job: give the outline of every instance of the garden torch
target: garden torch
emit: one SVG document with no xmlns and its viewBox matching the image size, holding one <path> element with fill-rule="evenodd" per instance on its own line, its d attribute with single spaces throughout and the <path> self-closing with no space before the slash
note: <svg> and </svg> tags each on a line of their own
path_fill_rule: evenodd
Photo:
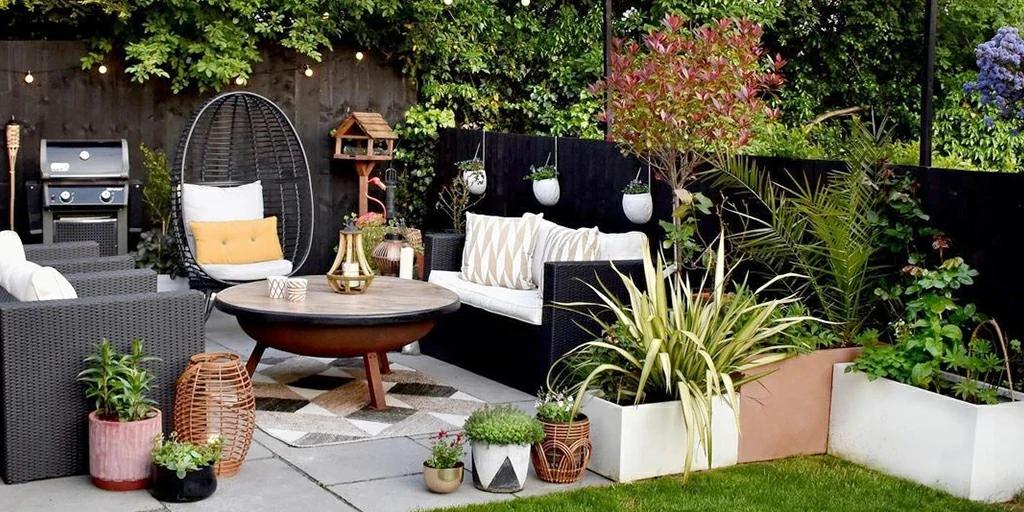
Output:
<svg viewBox="0 0 1024 512">
<path fill-rule="evenodd" d="M 15 169 L 17 156 L 20 146 L 20 125 L 12 119 L 6 126 L 6 139 L 8 155 L 9 171 L 9 203 L 8 207 L 9 217 L 9 230 L 15 230 L 15 206 L 16 174 Z"/>
</svg>

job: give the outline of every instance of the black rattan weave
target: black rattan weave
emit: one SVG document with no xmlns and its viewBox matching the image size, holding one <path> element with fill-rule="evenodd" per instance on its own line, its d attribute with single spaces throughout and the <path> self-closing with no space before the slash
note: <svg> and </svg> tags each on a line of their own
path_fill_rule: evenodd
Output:
<svg viewBox="0 0 1024 512">
<path fill-rule="evenodd" d="M 41 266 L 47 266 L 52 267 L 62 274 L 83 273 L 126 270 L 130 270 L 135 268 L 135 262 L 133 257 L 129 255 L 124 255 L 120 256 L 114 256 L 92 257 L 71 259 L 49 260 L 32 260 Z"/>
<path fill-rule="evenodd" d="M 26 259 L 30 261 L 47 261 L 73 259 L 92 258 L 99 257 L 100 253 L 99 244 L 94 241 L 83 241 L 79 242 L 72 242 L 41 244 L 30 244 L 24 246 Z"/>
<path fill-rule="evenodd" d="M 264 97 L 248 92 L 230 92 L 214 98 L 197 110 L 183 132 L 172 171 L 172 209 L 174 230 L 192 288 L 207 292 L 220 290 L 235 283 L 218 280 L 208 275 L 198 264 L 186 239 L 181 200 L 181 183 L 214 186 L 236 186 L 260 180 L 263 188 L 265 217 L 276 216 L 279 236 L 285 258 L 293 263 L 295 272 L 305 263 L 311 247 L 313 232 L 313 199 L 307 160 L 302 144 L 291 122 L 279 107 Z"/>
</svg>

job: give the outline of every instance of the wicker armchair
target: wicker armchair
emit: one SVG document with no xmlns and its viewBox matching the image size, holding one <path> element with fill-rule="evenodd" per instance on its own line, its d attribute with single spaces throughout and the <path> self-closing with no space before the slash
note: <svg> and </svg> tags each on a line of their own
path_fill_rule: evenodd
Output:
<svg viewBox="0 0 1024 512">
<path fill-rule="evenodd" d="M 291 122 L 279 107 L 264 97 L 248 92 L 230 92 L 214 98 L 197 110 L 183 132 L 172 169 L 172 224 L 191 286 L 208 294 L 238 283 L 215 279 L 199 265 L 187 240 L 182 210 L 182 183 L 212 186 L 237 186 L 260 180 L 263 187 L 265 216 L 278 216 L 277 228 L 285 259 L 293 263 L 293 273 L 302 267 L 310 251 L 313 234 L 313 199 L 308 165 L 303 146 Z"/>
<path fill-rule="evenodd" d="M 84 241 L 80 242 L 70 242 L 39 244 L 30 244 L 24 246 L 26 258 L 30 261 L 48 261 L 89 258 L 96 258 L 100 257 L 99 246 L 97 242 L 91 241 Z"/>
<path fill-rule="evenodd" d="M 86 415 L 90 407 L 76 376 L 83 367 L 82 360 L 105 337 L 122 350 L 127 350 L 132 339 L 144 339 L 146 353 L 159 357 L 160 361 L 149 365 L 156 376 L 152 396 L 164 412 L 165 431 L 171 430 L 174 382 L 188 364 L 188 357 L 205 349 L 204 315 L 205 297 L 197 291 L 156 293 L 156 275 L 151 270 L 133 270 L 65 275 L 79 295 L 80 299 L 28 302 L 16 302 L 7 294 L 0 294 L 0 477 L 9 484 L 86 473 L 88 469 Z"/>
<path fill-rule="evenodd" d="M 565 354 L 582 343 L 593 339 L 601 328 L 585 314 L 555 307 L 555 303 L 576 302 L 596 302 L 598 298 L 586 283 L 605 286 L 613 295 L 626 299 L 626 290 L 609 261 L 589 261 L 585 262 L 547 262 L 544 266 L 544 280 L 542 325 L 538 326 L 483 310 L 463 303 L 458 311 L 439 320 L 436 326 L 420 344 L 423 353 L 532 394 L 545 384 L 549 369 Z M 433 270 L 459 271 L 465 238 L 461 236 L 446 233 L 425 235 L 425 263 L 427 276 Z M 623 260 L 613 262 L 619 271 L 642 279 L 643 269 L 641 260 Z"/>
</svg>

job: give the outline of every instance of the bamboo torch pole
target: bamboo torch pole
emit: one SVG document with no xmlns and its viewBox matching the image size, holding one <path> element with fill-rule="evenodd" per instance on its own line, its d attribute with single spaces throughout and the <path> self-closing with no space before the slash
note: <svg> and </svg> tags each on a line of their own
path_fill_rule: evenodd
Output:
<svg viewBox="0 0 1024 512">
<path fill-rule="evenodd" d="M 16 180 L 16 166 L 17 156 L 20 146 L 20 125 L 13 120 L 13 118 L 6 126 L 6 140 L 8 153 L 9 173 L 9 227 L 11 231 L 15 230 L 15 202 Z"/>
</svg>

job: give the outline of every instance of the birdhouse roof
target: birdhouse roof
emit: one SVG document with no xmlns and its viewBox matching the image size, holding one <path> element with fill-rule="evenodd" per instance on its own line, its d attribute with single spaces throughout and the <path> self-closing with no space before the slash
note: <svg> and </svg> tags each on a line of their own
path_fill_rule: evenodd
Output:
<svg viewBox="0 0 1024 512">
<path fill-rule="evenodd" d="M 347 119 L 340 124 L 335 133 L 336 137 L 354 134 L 353 128 L 358 127 L 362 134 L 374 139 L 381 140 L 394 140 L 398 138 L 389 125 L 379 113 L 369 112 L 353 112 Z"/>
</svg>

